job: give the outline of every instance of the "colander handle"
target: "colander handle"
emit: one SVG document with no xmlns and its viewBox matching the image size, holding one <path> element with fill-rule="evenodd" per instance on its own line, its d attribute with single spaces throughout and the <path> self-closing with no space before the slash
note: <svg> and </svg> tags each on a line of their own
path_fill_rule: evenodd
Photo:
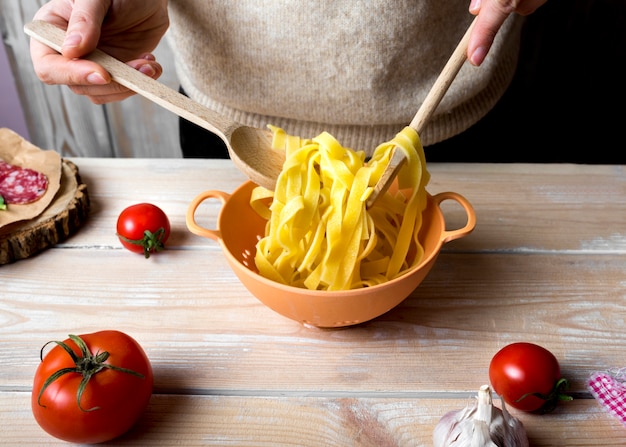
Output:
<svg viewBox="0 0 626 447">
<path fill-rule="evenodd" d="M 475 212 L 472 206 L 466 198 L 459 194 L 454 192 L 441 192 L 432 197 L 433 200 L 439 207 L 444 200 L 454 200 L 462 206 L 467 215 L 467 221 L 464 227 L 454 230 L 443 230 L 441 239 L 442 243 L 447 243 L 465 236 L 474 230 L 476 223 L 476 217 Z"/>
<path fill-rule="evenodd" d="M 221 237 L 221 232 L 219 228 L 219 220 L 217 226 L 218 228 L 214 230 L 205 228 L 198 224 L 195 219 L 195 214 L 198 207 L 201 203 L 208 199 L 219 199 L 224 205 L 228 200 L 231 194 L 216 190 L 208 190 L 199 194 L 193 199 L 188 208 L 186 215 L 186 224 L 189 230 L 196 235 L 212 239 L 218 241 Z"/>
</svg>

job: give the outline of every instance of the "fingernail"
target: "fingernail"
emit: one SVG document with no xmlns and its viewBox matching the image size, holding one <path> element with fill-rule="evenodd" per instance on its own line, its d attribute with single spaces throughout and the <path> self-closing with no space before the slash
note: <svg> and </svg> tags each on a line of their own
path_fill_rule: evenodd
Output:
<svg viewBox="0 0 626 447">
<path fill-rule="evenodd" d="M 80 34 L 73 33 L 75 34 L 70 34 L 66 36 L 63 43 L 63 47 L 66 48 L 70 48 L 77 47 L 81 44 L 82 38 Z"/>
<path fill-rule="evenodd" d="M 139 71 L 144 74 L 150 77 L 154 76 L 156 73 L 155 69 L 149 64 L 145 64 L 140 67 L 139 66 Z"/>
<path fill-rule="evenodd" d="M 107 84 L 107 81 L 103 78 L 101 74 L 97 72 L 92 72 L 87 76 L 87 80 L 90 84 L 94 84 L 99 85 Z"/>
<path fill-rule="evenodd" d="M 146 53 L 141 56 L 141 59 L 155 61 L 156 59 L 156 58 L 153 54 L 149 53 Z"/>
<path fill-rule="evenodd" d="M 481 64 L 485 58 L 487 53 L 485 47 L 481 46 L 477 48 L 476 48 L 472 54 L 470 58 L 470 61 L 472 64 L 477 66 Z"/>
</svg>

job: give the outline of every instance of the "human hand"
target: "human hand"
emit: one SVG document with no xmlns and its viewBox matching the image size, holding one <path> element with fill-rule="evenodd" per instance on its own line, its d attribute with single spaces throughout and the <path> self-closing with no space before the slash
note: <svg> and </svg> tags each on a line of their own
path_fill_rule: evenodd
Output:
<svg viewBox="0 0 626 447">
<path fill-rule="evenodd" d="M 155 48 L 168 27 L 167 0 L 73 0 L 51 0 L 37 11 L 33 20 L 43 20 L 67 30 L 61 54 L 34 39 L 30 43 L 30 53 L 35 71 L 40 80 L 49 85 L 67 85 L 74 93 L 87 96 L 94 104 L 101 104 L 122 100 L 135 93 L 113 81 L 108 72 L 102 67 L 94 62 L 79 58 L 91 52 L 97 47 L 156 80 L 162 73 L 163 69 L 150 52 Z"/>
<path fill-rule="evenodd" d="M 532 13 L 548 0 L 471 0 L 469 8 L 470 13 L 478 16 L 470 37 L 468 48 L 468 60 L 474 65 L 478 66 L 483 62 L 491 46 L 498 31 L 506 19 L 512 12 L 521 15 L 528 15 Z"/>
</svg>

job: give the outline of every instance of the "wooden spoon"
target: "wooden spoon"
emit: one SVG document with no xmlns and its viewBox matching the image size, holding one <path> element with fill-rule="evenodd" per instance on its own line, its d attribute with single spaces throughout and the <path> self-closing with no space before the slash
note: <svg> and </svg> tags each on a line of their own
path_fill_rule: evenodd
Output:
<svg viewBox="0 0 626 447">
<path fill-rule="evenodd" d="M 199 104 L 187 97 L 99 50 L 84 57 L 101 65 L 110 73 L 114 81 L 143 96 L 170 111 L 218 135 L 224 142 L 235 165 L 253 182 L 273 191 L 285 160 L 285 153 L 271 149 L 271 131 L 247 126 L 231 120 Z M 56 26 L 43 21 L 34 21 L 24 26 L 25 33 L 60 53 L 65 32 Z"/>
<path fill-rule="evenodd" d="M 445 94 L 466 60 L 466 56 L 470 35 L 476 19 L 475 17 L 436 80 L 428 94 L 411 122 L 409 126 L 415 130 L 419 135 L 439 104 Z M 385 192 L 393 182 L 397 174 L 406 160 L 404 153 L 396 148 L 393 153 L 390 162 L 383 173 L 373 192 L 368 199 L 367 206 L 373 205 L 379 196 Z"/>
<path fill-rule="evenodd" d="M 84 58 L 99 64 L 109 72 L 114 81 L 143 96 L 170 111 L 214 133 L 223 140 L 235 165 L 253 182 L 273 191 L 285 160 L 285 153 L 271 149 L 271 131 L 247 126 L 231 120 L 197 103 L 189 98 L 132 68 L 124 63 L 97 49 Z M 439 103 L 466 59 L 466 54 L 472 23 L 410 124 L 419 134 Z M 52 24 L 42 21 L 34 21 L 24 26 L 26 34 L 61 53 L 65 32 Z M 381 194 L 387 190 L 405 161 L 404 153 L 395 149 L 390 163 L 368 200 L 367 206 L 371 206 Z"/>
</svg>

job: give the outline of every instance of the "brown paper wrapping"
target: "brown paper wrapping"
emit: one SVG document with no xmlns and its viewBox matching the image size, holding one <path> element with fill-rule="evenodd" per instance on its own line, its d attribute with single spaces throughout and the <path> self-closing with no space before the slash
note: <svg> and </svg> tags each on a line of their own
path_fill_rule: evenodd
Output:
<svg viewBox="0 0 626 447">
<path fill-rule="evenodd" d="M 32 144 L 10 129 L 0 127 L 0 158 L 6 162 L 20 167 L 33 169 L 46 175 L 48 179 L 48 186 L 44 195 L 36 201 L 29 204 L 8 204 L 6 210 L 0 211 L 0 228 L 15 222 L 32 219 L 40 215 L 52 201 L 59 190 L 62 170 L 62 161 L 60 155 L 56 151 L 50 150 L 45 151 Z"/>
</svg>

